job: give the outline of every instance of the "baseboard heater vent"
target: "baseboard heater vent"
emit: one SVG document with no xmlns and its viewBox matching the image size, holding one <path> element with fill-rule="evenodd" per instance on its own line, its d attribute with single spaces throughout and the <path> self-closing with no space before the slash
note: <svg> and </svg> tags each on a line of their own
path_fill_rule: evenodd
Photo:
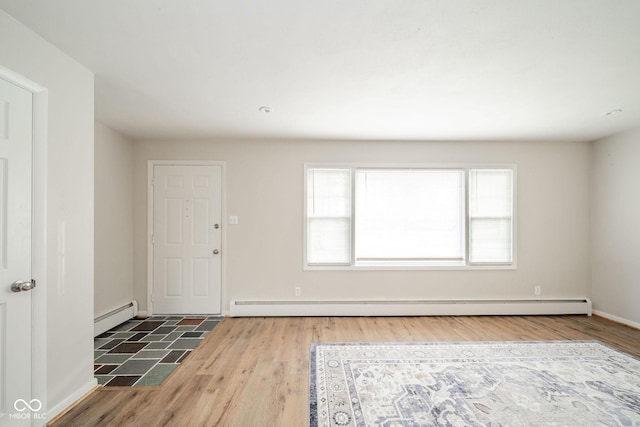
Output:
<svg viewBox="0 0 640 427">
<path fill-rule="evenodd" d="M 592 314 L 592 304 L 590 298 L 574 298 L 572 299 L 529 299 L 507 300 L 401 300 L 381 301 L 377 300 L 311 301 L 289 300 L 276 301 L 272 300 L 231 300 L 230 313 L 231 317 L 271 316 L 439 316 L 462 315 L 535 315 Z"/>
<path fill-rule="evenodd" d="M 94 319 L 94 337 L 95 337 L 124 322 L 135 317 L 138 313 L 137 301 L 133 301 L 111 311 Z"/>
</svg>

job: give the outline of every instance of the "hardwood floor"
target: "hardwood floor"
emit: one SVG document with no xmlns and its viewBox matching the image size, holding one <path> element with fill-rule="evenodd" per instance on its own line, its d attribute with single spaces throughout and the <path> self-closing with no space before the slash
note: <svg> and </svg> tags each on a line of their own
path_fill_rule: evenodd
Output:
<svg viewBox="0 0 640 427">
<path fill-rule="evenodd" d="M 100 388 L 50 425 L 55 427 L 66 426 L 284 426 L 308 426 L 308 393 L 309 347 L 311 342 L 389 342 L 540 340 L 596 340 L 640 358 L 640 331 L 594 316 L 532 316 L 488 317 L 357 317 L 259 318 L 227 318 L 220 323 L 174 374 L 158 387 L 120 388 L 116 389 Z"/>
</svg>

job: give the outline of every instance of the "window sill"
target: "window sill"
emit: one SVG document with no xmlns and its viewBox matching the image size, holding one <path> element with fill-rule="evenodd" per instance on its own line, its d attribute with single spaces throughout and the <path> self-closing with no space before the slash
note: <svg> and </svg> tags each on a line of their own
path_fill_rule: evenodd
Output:
<svg viewBox="0 0 640 427">
<path fill-rule="evenodd" d="M 492 271 L 517 270 L 517 266 L 515 263 L 509 264 L 475 264 L 441 265 L 399 265 L 395 263 L 392 265 L 381 265 L 379 262 L 374 265 L 364 265 L 360 263 L 356 265 L 303 265 L 303 271 L 484 271 Z"/>
</svg>

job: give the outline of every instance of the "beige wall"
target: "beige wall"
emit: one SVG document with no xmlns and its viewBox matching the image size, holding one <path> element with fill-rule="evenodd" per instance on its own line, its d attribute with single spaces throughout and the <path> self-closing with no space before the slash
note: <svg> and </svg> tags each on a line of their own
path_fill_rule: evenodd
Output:
<svg viewBox="0 0 640 427">
<path fill-rule="evenodd" d="M 144 309 L 146 300 L 147 160 L 183 159 L 187 160 L 201 159 L 227 161 L 226 215 L 238 215 L 239 225 L 224 225 L 227 245 L 223 254 L 226 267 L 225 296 L 222 309 L 227 312 L 230 299 L 294 299 L 294 287 L 301 286 L 304 300 L 358 299 L 479 298 L 510 298 L 533 297 L 533 286 L 542 286 L 542 296 L 555 297 L 590 296 L 589 165 L 589 143 L 497 142 L 371 142 L 309 141 L 211 141 L 207 142 L 157 141 L 139 141 L 134 144 L 134 269 L 135 297 Z M 302 271 L 303 224 L 303 166 L 305 162 L 438 163 L 514 163 L 518 165 L 518 269 L 514 271 Z"/>
<path fill-rule="evenodd" d="M 48 97 L 46 108 L 48 119 L 46 134 L 46 205 L 38 213 L 46 212 L 46 277 L 33 292 L 47 292 L 46 315 L 47 340 L 46 357 L 47 362 L 46 382 L 47 396 L 32 396 L 47 402 L 48 417 L 72 403 L 95 384 L 93 376 L 93 286 L 94 258 L 93 254 L 94 222 L 94 78 L 93 73 L 2 11 L 0 9 L 0 58 L 2 66 L 44 87 Z M 36 367 L 36 384 L 42 380 Z M 35 201 L 35 205 L 44 205 L 39 201 Z"/>
<path fill-rule="evenodd" d="M 133 201 L 133 145 L 131 141 L 115 131 L 99 122 L 95 122 L 95 225 L 94 316 L 98 317 L 133 300 Z"/>
<path fill-rule="evenodd" d="M 594 309 L 605 314 L 640 324 L 640 272 L 639 267 L 640 223 L 640 129 L 628 132 L 593 142 L 592 162 L 592 278 Z"/>
</svg>

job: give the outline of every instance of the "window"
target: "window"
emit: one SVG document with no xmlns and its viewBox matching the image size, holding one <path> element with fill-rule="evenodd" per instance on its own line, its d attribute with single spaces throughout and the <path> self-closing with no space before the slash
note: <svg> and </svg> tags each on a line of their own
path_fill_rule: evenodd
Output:
<svg viewBox="0 0 640 427">
<path fill-rule="evenodd" d="M 481 167 L 437 168 L 316 167 L 309 165 L 306 169 L 306 266 L 312 268 L 416 268 L 443 267 L 460 268 L 490 266 L 514 267 L 514 167 L 487 168 Z"/>
<path fill-rule="evenodd" d="M 513 170 L 503 170 L 490 169 L 484 170 L 472 169 L 469 173 L 469 257 L 471 263 L 512 263 L 512 252 L 513 230 L 512 224 L 513 208 Z"/>
<path fill-rule="evenodd" d="M 453 170 L 385 170 L 365 169 L 355 171 L 356 183 L 355 264 L 407 264 L 455 261 L 461 262 L 464 258 L 464 201 L 465 197 L 464 182 L 464 172 Z"/>
<path fill-rule="evenodd" d="M 351 263 L 351 169 L 317 169 L 308 169 L 307 178 L 307 263 L 312 264 L 331 264 L 335 265 Z"/>
</svg>

